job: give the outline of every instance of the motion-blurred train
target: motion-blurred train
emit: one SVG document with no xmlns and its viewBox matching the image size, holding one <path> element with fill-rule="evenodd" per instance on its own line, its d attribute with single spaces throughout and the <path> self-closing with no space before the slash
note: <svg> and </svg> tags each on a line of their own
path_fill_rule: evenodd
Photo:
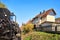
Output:
<svg viewBox="0 0 60 40">
<path fill-rule="evenodd" d="M 4 7 L 4 5 L 0 3 L 0 40 L 21 40 L 19 35 L 20 35 L 20 29 L 19 29 L 19 26 L 18 23 L 16 23 L 16 16 L 14 15 L 14 13 L 11 13 L 8 9 Z M 13 18 L 15 16 L 15 21 L 13 21 Z M 17 35 L 18 35 L 18 36 Z M 19 36 L 19 37 L 18 36 Z"/>
</svg>

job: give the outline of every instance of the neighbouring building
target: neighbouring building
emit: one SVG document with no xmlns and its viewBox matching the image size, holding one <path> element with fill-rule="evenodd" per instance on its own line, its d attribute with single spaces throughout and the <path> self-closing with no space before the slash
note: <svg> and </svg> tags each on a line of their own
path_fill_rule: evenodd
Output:
<svg viewBox="0 0 60 40">
<path fill-rule="evenodd" d="M 29 21 L 32 23 L 37 26 L 35 27 L 39 29 L 39 30 L 46 31 L 55 32 L 60 31 L 60 19 L 56 18 L 58 19 L 55 18 L 56 14 L 57 13 L 53 10 L 55 9 L 50 9 L 46 11 L 45 10 L 42 12 L 41 12 L 31 20 Z"/>
</svg>

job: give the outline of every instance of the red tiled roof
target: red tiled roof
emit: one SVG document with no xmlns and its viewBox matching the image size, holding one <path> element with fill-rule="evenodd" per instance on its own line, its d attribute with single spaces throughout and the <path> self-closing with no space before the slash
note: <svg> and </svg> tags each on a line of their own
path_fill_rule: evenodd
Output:
<svg viewBox="0 0 60 40">
<path fill-rule="evenodd" d="M 48 10 L 47 11 L 43 13 L 42 17 L 46 17 L 49 13 L 50 14 L 51 11 L 53 11 L 55 15 L 56 15 L 55 11 L 52 9 Z"/>
<path fill-rule="evenodd" d="M 32 19 L 32 22 L 35 18 L 40 17 L 46 17 L 52 10 L 56 16 L 55 10 L 54 12 L 54 9 L 50 9 L 46 11 L 40 14 L 39 14 Z"/>
<path fill-rule="evenodd" d="M 32 20 L 32 21 L 36 18 L 40 17 L 40 16 L 44 14 L 40 13 L 42 14 L 39 13 L 39 14 L 35 16 Z"/>
</svg>

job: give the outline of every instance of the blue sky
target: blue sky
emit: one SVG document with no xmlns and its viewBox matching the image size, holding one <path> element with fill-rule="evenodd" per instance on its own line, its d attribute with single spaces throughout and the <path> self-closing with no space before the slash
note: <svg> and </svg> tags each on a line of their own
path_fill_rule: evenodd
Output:
<svg viewBox="0 0 60 40">
<path fill-rule="evenodd" d="M 38 14 L 39 14 L 40 11 L 47 10 L 53 8 L 56 12 L 57 13 L 56 18 L 59 17 L 60 17 L 60 0 L 2 0 L 2 1 L 12 13 L 13 11 L 14 13 L 17 17 L 17 21 L 21 27 L 21 24 L 26 22 L 31 19 Z"/>
</svg>

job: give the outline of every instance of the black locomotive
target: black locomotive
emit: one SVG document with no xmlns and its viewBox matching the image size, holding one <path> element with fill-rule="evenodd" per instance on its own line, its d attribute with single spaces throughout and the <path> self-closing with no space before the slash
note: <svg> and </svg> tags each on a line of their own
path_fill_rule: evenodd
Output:
<svg viewBox="0 0 60 40">
<path fill-rule="evenodd" d="M 20 31 L 19 26 L 16 22 L 16 17 L 13 12 L 12 14 L 7 8 L 3 7 L 4 8 L 0 7 L 0 40 L 21 40 L 19 36 L 18 38 L 17 35 L 20 35 Z M 13 16 L 15 16 L 15 21 L 13 21 Z M 3 4 L 2 6 L 4 6 Z"/>
</svg>

